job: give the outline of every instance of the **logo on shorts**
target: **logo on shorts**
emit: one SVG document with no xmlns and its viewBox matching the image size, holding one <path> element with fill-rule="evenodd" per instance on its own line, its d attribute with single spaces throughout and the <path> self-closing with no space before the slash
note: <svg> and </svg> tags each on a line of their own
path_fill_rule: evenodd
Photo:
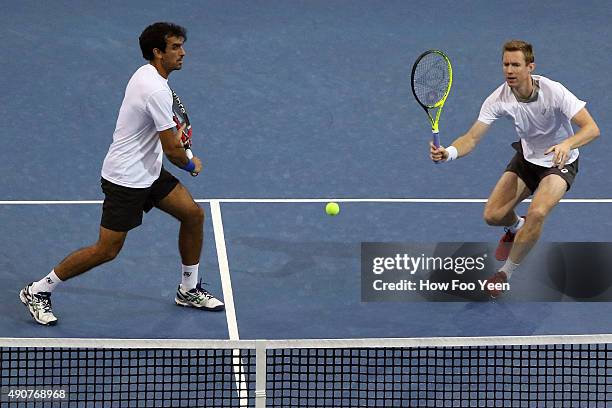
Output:
<svg viewBox="0 0 612 408">
<path fill-rule="evenodd" d="M 562 170 L 561 168 L 561 173 L 568 173 L 569 170 L 567 168 L 563 168 Z"/>
</svg>

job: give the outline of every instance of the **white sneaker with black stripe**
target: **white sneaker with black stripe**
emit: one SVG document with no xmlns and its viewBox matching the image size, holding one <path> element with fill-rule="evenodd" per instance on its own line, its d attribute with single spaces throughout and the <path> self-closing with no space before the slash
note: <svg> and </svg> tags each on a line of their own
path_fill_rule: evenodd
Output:
<svg viewBox="0 0 612 408">
<path fill-rule="evenodd" d="M 224 308 L 224 303 L 202 288 L 199 282 L 196 287 L 186 292 L 179 284 L 175 298 L 175 304 L 186 307 L 191 307 L 208 310 L 209 311 L 222 311 Z"/>
<path fill-rule="evenodd" d="M 25 305 L 36 322 L 42 325 L 53 325 L 57 324 L 58 319 L 54 316 L 50 299 L 51 293 L 47 292 L 32 293 L 31 290 L 32 282 L 20 291 L 20 300 Z"/>
</svg>

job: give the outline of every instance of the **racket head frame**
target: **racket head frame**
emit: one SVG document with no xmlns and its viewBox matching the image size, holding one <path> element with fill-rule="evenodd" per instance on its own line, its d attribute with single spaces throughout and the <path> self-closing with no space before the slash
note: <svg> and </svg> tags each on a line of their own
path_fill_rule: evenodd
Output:
<svg viewBox="0 0 612 408">
<path fill-rule="evenodd" d="M 439 121 L 442 109 L 449 94 L 451 89 L 453 76 L 452 73 L 452 65 L 450 59 L 442 50 L 432 49 L 424 52 L 419 56 L 413 65 L 411 75 L 411 89 L 416 101 L 425 111 L 430 122 L 432 131 L 434 138 L 434 144 L 439 148 L 439 140 L 438 136 L 439 130 Z M 444 94 L 435 104 L 431 105 L 424 104 L 419 98 L 415 89 L 415 76 L 417 68 L 421 60 L 431 54 L 436 54 L 442 57 L 446 63 L 449 79 Z M 433 117 L 430 112 L 432 109 L 438 109 Z"/>
</svg>

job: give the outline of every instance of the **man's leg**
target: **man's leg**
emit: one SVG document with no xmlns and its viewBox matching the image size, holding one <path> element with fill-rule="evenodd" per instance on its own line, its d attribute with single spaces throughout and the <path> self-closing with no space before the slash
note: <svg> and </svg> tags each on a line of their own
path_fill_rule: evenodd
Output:
<svg viewBox="0 0 612 408">
<path fill-rule="evenodd" d="M 517 229 L 521 227 L 524 221 L 515 213 L 515 207 L 523 200 L 529 196 L 531 192 L 522 179 L 516 173 L 509 171 L 505 171 L 494 188 L 486 204 L 483 216 L 488 225 L 507 227 L 505 233 L 501 238 L 495 252 L 495 258 L 501 261 L 505 261 L 509 254 L 515 234 Z"/>
<path fill-rule="evenodd" d="M 509 260 L 515 264 L 521 263 L 533 246 L 539 239 L 545 219 L 565 194 L 567 190 L 567 184 L 565 180 L 556 174 L 550 174 L 542 179 L 529 207 L 525 224 L 516 234 L 515 241 L 509 256 Z"/>
<path fill-rule="evenodd" d="M 198 277 L 200 257 L 203 243 L 204 211 L 193 199 L 190 193 L 180 182 L 175 188 L 155 206 L 176 218 L 180 223 L 178 245 L 182 263 L 182 282 L 177 291 L 175 302 L 181 306 L 193 307 L 215 311 L 223 310 L 224 304 L 196 283 Z"/>
<path fill-rule="evenodd" d="M 95 267 L 112 260 L 117 256 L 122 248 L 128 232 L 120 232 L 110 230 L 101 226 L 98 240 L 95 244 L 88 247 L 82 248 L 70 254 L 57 265 L 54 269 L 56 275 L 62 281 L 75 277 Z"/>
<path fill-rule="evenodd" d="M 183 265 L 193 265 L 199 263 L 203 241 L 204 211 L 194 200 L 188 190 L 181 184 L 177 184 L 175 188 L 164 198 L 157 205 L 158 208 L 176 218 L 180 223 L 179 237 L 178 242 L 181 257 Z"/>
<path fill-rule="evenodd" d="M 115 258 L 120 251 L 128 232 L 118 232 L 107 229 L 101 226 L 99 238 L 95 245 L 80 249 L 72 253 L 58 264 L 51 273 L 39 281 L 31 283 L 21 290 L 20 299 L 28 308 L 32 316 L 39 324 L 48 325 L 53 325 L 57 323 L 57 319 L 53 313 L 50 298 L 52 290 L 60 281 L 64 281 L 87 271 L 99 265 Z"/>
<path fill-rule="evenodd" d="M 504 283 L 508 281 L 513 273 L 539 239 L 544 221 L 550 212 L 557 204 L 564 195 L 567 190 L 567 184 L 565 180 L 556 174 L 550 174 L 542 179 L 535 193 L 528 211 L 524 226 L 517 232 L 507 260 L 497 273 L 492 276 L 488 281 L 490 283 Z M 493 287 L 488 289 L 490 296 L 494 298 L 500 295 L 502 291 L 497 287 Z"/>
<path fill-rule="evenodd" d="M 516 223 L 518 217 L 514 210 L 517 205 L 523 200 L 528 197 L 531 193 L 523 181 L 515 172 L 505 171 L 495 186 L 486 203 L 483 216 L 486 223 L 493 226 L 510 226 Z"/>
</svg>

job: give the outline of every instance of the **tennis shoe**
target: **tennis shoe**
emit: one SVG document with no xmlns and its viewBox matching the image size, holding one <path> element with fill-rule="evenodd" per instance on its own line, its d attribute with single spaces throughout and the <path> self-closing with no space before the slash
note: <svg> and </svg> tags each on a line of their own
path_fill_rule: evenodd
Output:
<svg viewBox="0 0 612 408">
<path fill-rule="evenodd" d="M 507 275 L 505 272 L 500 270 L 493 275 L 486 281 L 485 286 L 485 290 L 489 295 L 490 297 L 494 299 L 500 296 L 504 289 L 491 288 L 487 287 L 491 284 L 498 286 L 497 284 L 503 284 L 508 282 Z"/>
<path fill-rule="evenodd" d="M 32 282 L 20 291 L 20 300 L 28 309 L 31 315 L 36 322 L 42 325 L 56 325 L 58 320 L 53 313 L 50 297 L 52 293 L 46 292 L 33 293 L 31 290 Z"/>
<path fill-rule="evenodd" d="M 504 226 L 505 234 L 501 238 L 495 252 L 495 258 L 499 261 L 506 261 L 512 248 L 513 243 L 517 232 L 514 233 L 510 231 L 510 228 Z M 523 217 L 525 219 L 527 218 Z"/>
<path fill-rule="evenodd" d="M 504 228 L 505 234 L 501 238 L 496 249 L 495 254 L 495 258 L 499 261 L 506 261 L 508 257 L 511 250 L 514 239 L 516 234 L 511 232 L 508 228 Z"/>
<path fill-rule="evenodd" d="M 212 311 L 222 311 L 224 308 L 224 303 L 216 298 L 202 287 L 200 281 L 196 287 L 186 292 L 179 284 L 175 298 L 175 303 L 180 306 L 197 308 Z"/>
</svg>

